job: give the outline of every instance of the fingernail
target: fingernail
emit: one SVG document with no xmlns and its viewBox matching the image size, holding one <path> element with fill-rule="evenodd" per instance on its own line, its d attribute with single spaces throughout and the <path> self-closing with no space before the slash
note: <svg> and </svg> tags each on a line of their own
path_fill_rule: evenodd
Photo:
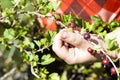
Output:
<svg viewBox="0 0 120 80">
<path fill-rule="evenodd" d="M 61 37 L 63 38 L 67 38 L 68 34 L 67 32 L 63 32 Z"/>
</svg>

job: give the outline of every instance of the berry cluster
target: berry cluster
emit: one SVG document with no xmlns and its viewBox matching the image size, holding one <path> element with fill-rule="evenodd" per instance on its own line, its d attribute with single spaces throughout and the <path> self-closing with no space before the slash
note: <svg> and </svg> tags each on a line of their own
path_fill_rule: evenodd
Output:
<svg viewBox="0 0 120 80">
<path fill-rule="evenodd" d="M 96 50 L 91 47 L 88 47 L 87 50 L 90 54 L 96 56 L 94 55 L 99 54 L 102 60 L 103 65 L 106 66 L 110 64 L 110 60 L 106 57 L 107 53 L 106 55 L 106 51 L 100 50 Z M 89 32 L 85 32 L 83 35 L 83 38 L 88 41 L 94 46 L 96 46 L 96 44 L 91 43 L 90 39 L 91 37 L 90 33 Z M 68 28 L 70 28 L 74 31 L 72 32 L 76 31 L 80 32 L 80 29 L 81 28 L 76 27 L 76 26 L 72 21 L 68 26 Z M 111 74 L 113 75 L 117 74 L 117 73 L 114 67 L 113 66 L 110 70 Z M 73 47 L 69 44 L 64 42 L 64 45 L 68 47 Z M 81 34 L 82 33 L 80 33 L 80 34 Z"/>
<path fill-rule="evenodd" d="M 90 54 L 96 56 L 94 55 L 99 54 L 101 57 L 103 65 L 106 66 L 110 64 L 110 62 L 108 58 L 106 57 L 105 50 L 104 52 L 100 50 L 98 50 L 98 51 L 93 49 L 90 47 L 88 47 L 87 50 Z M 84 38 L 85 40 L 89 40 L 90 39 L 90 35 L 87 31 L 87 33 L 84 33 Z M 115 68 L 113 66 L 110 70 L 110 71 L 112 75 L 117 74 Z"/>
</svg>

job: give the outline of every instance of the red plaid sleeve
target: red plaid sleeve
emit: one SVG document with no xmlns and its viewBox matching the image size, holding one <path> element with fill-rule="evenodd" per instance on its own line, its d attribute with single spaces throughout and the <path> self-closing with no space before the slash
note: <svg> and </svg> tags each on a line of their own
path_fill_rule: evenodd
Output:
<svg viewBox="0 0 120 80">
<path fill-rule="evenodd" d="M 109 22 L 114 19 L 120 20 L 120 0 L 62 0 L 62 3 L 60 7 L 57 12 L 61 13 L 62 14 L 69 14 L 70 12 L 74 15 L 77 15 L 84 19 L 84 20 L 89 21 L 90 21 L 90 16 L 93 16 L 98 15 L 104 20 Z M 51 22 L 51 24 L 49 20 L 46 20 L 47 27 L 47 29 L 49 29 L 56 30 L 54 29 L 58 27 L 55 26 L 55 22 L 53 26 L 53 22 Z M 49 23 L 48 25 L 47 23 L 48 21 Z"/>
<path fill-rule="evenodd" d="M 117 19 L 119 19 L 120 15 L 119 16 L 120 10 L 120 0 L 70 0 L 70 1 L 69 5 L 67 0 L 62 0 L 62 4 L 60 8 L 62 13 L 69 14 L 67 13 L 71 12 L 75 15 L 77 15 L 88 21 L 90 21 L 90 16 L 99 15 L 100 15 L 102 19 L 106 21 L 110 21 L 116 18 Z M 67 7 L 64 8 L 65 4 Z"/>
</svg>

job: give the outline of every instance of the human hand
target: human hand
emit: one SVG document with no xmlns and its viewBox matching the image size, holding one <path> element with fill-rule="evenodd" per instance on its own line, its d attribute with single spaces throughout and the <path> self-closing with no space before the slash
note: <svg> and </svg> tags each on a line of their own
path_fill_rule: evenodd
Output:
<svg viewBox="0 0 120 80">
<path fill-rule="evenodd" d="M 56 54 L 56 55 L 62 59 L 67 63 L 70 64 L 83 63 L 95 61 L 100 59 L 97 58 L 99 58 L 97 54 L 96 56 L 90 54 L 87 50 L 88 47 L 92 47 L 92 45 L 86 40 L 82 37 L 83 36 L 77 33 L 70 32 L 66 29 L 64 29 L 62 30 L 55 36 L 52 48 L 53 48 L 53 50 Z M 92 36 L 91 38 L 97 42 L 96 44 L 101 44 L 99 45 L 103 46 L 102 42 L 103 44 L 102 40 L 99 40 L 99 43 L 98 41 L 98 37 L 94 36 L 96 37 Z M 68 47 L 64 45 L 63 46 L 63 42 L 69 43 L 69 44 L 73 46 L 74 47 Z"/>
</svg>

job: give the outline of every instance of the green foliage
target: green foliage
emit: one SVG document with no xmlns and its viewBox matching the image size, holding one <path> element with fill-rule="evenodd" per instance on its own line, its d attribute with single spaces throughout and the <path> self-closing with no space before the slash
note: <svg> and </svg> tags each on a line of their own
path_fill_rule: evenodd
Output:
<svg viewBox="0 0 120 80">
<path fill-rule="evenodd" d="M 86 65 L 68 65 L 63 62 L 58 58 L 53 55 L 54 54 L 51 49 L 51 44 L 52 46 L 54 36 L 57 34 L 57 31 L 49 31 L 51 30 L 46 31 L 36 20 L 36 15 L 39 14 L 45 15 L 49 12 L 54 11 L 58 9 L 61 3 L 61 1 L 56 2 L 56 0 L 52 0 L 50 3 L 49 0 L 0 0 L 0 51 L 0 68 L 1 74 L 0 72 L 0 77 L 2 77 L 7 74 L 10 70 L 15 69 L 9 76 L 5 77 L 5 79 L 3 80 L 11 80 L 9 79 L 15 80 L 19 79 L 24 80 L 68 80 L 68 78 L 72 76 L 70 75 L 75 72 L 80 73 L 87 75 L 94 73 L 96 73 L 96 75 L 101 76 L 101 74 L 97 74 L 98 70 L 102 69 L 103 68 L 100 63 L 96 63 L 92 65 L 90 65 L 90 69 L 86 68 Z M 88 24 L 90 23 L 78 17 L 75 17 L 71 14 L 67 15 L 62 15 L 62 23 L 66 25 L 66 27 L 69 23 L 74 22 L 77 26 L 82 28 L 87 31 L 94 33 L 100 34 L 104 39 L 107 33 L 112 31 L 119 26 L 120 26 L 120 23 L 116 20 L 109 23 L 103 21 L 98 17 L 92 17 L 93 23 L 92 25 Z M 108 49 L 111 50 L 117 50 L 118 48 L 114 41 L 115 40 L 110 40 L 107 38 Z M 58 64 L 60 64 L 61 65 L 56 68 L 59 70 L 61 70 L 61 72 L 55 71 L 54 69 L 57 65 Z M 76 71 L 83 67 L 85 68 L 80 72 Z M 54 64 L 53 71 L 51 71 L 52 69 L 51 65 L 52 65 Z M 56 65 L 55 61 L 59 62 L 58 63 Z M 31 76 L 26 76 L 29 75 Z M 38 77 L 35 76 L 37 75 Z"/>
<path fill-rule="evenodd" d="M 41 59 L 41 64 L 43 65 L 47 65 L 55 61 L 55 58 L 52 58 L 50 54 L 46 54 L 48 55 L 43 55 Z"/>
<path fill-rule="evenodd" d="M 72 14 L 64 15 L 66 14 L 62 15 L 62 22 L 66 25 L 67 25 L 73 21 L 74 20 L 74 16 L 73 18 Z"/>
<path fill-rule="evenodd" d="M 0 40 L 1 46 L 0 51 L 2 51 L 0 55 L 1 60 L 3 63 L 2 67 L 3 66 L 6 70 L 6 74 L 8 70 L 13 67 L 17 67 L 18 69 L 17 68 L 16 74 L 18 73 L 17 72 L 22 73 L 22 69 L 24 71 L 26 71 L 28 67 L 29 69 L 29 65 L 33 67 L 32 73 L 33 73 L 40 76 L 39 80 L 40 79 L 48 79 L 47 74 L 50 72 L 45 68 L 38 69 L 38 65 L 41 64 L 45 66 L 46 66 L 55 61 L 55 58 L 52 57 L 51 53 L 44 52 L 44 51 L 46 48 L 49 52 L 49 48 L 52 44 L 53 40 L 53 38 L 56 34 L 56 32 L 48 31 L 45 32 L 38 23 L 35 18 L 36 15 L 41 13 L 42 14 L 46 14 L 52 10 L 57 10 L 61 2 L 58 2 L 58 3 L 54 0 L 51 2 L 50 2 L 47 0 L 0 0 L 0 22 L 0 28 L 2 32 L 0 34 Z M 48 78 L 51 79 L 58 73 L 54 74 L 50 74 L 52 75 Z M 14 78 L 16 75 L 13 75 L 11 77 L 12 79 L 16 79 Z M 34 28 L 36 28 L 37 26 L 38 31 L 36 32 Z M 2 75 L 5 74 L 4 70 L 3 72 L 0 76 L 4 76 Z M 31 80 L 34 80 L 35 78 L 36 77 L 31 77 Z M 18 77 L 22 79 L 22 74 Z M 39 54 L 40 55 L 42 54 L 41 58 L 39 58 Z M 24 76 L 23 79 L 26 79 L 24 78 L 29 76 Z M 7 69 L 6 65 L 10 67 Z M 5 80 L 9 80 L 6 78 L 5 76 Z M 30 73 L 25 73 L 26 75 Z M 39 53 L 38 55 L 35 53 Z M 40 31 L 41 29 L 43 30 L 41 31 Z M 3 50 L 2 48 L 3 46 Z M 37 47 L 39 48 L 36 48 Z"/>
</svg>

